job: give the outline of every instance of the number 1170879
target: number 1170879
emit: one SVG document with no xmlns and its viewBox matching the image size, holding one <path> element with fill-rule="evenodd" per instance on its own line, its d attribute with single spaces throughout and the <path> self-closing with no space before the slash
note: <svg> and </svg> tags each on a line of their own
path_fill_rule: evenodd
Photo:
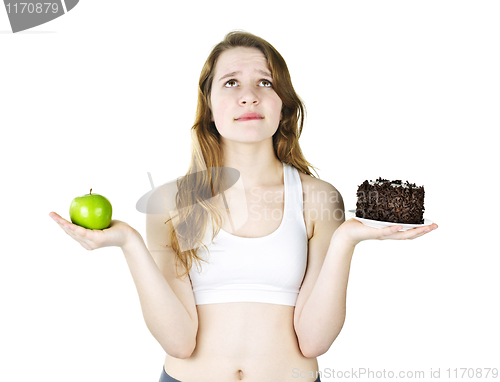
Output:
<svg viewBox="0 0 500 382">
<path fill-rule="evenodd" d="M 449 378 L 473 378 L 477 379 L 484 378 L 498 378 L 498 368 L 455 368 L 453 369 L 449 368 L 446 370 Z"/>
<path fill-rule="evenodd" d="M 59 7 L 58 3 L 36 3 L 16 2 L 6 3 L 7 12 L 10 13 L 58 13 L 59 11 Z"/>
</svg>

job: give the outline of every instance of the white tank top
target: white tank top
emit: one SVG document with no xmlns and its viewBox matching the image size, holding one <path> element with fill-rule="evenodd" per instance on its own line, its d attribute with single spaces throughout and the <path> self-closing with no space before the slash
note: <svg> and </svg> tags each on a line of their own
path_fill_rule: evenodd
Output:
<svg viewBox="0 0 500 382">
<path fill-rule="evenodd" d="M 221 229 L 217 236 L 207 245 L 208 253 L 202 245 L 198 251 L 199 256 L 209 263 L 200 262 L 201 273 L 194 262 L 189 273 L 193 289 L 196 305 L 204 304 L 234 302 L 259 302 L 294 306 L 304 277 L 307 265 L 308 244 L 307 231 L 303 215 L 303 200 L 302 185 L 297 168 L 283 163 L 284 179 L 284 210 L 281 223 L 277 230 L 266 236 L 257 238 L 246 238 L 233 235 Z"/>
</svg>

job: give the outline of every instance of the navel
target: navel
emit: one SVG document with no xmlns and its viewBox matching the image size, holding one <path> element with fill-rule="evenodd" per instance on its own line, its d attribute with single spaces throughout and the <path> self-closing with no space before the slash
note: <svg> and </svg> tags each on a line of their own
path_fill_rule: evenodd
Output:
<svg viewBox="0 0 500 382">
<path fill-rule="evenodd" d="M 239 380 L 243 380 L 243 372 L 242 370 L 238 370 L 238 378 Z"/>
</svg>

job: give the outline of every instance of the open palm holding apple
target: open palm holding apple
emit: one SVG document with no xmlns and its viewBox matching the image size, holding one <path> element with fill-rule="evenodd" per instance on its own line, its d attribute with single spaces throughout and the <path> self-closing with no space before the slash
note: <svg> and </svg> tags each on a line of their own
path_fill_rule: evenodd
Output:
<svg viewBox="0 0 500 382">
<path fill-rule="evenodd" d="M 130 236 L 137 233 L 134 229 L 125 222 L 118 220 L 112 220 L 109 227 L 103 230 L 93 230 L 82 227 L 67 221 L 55 212 L 51 212 L 49 215 L 66 233 L 82 245 L 86 250 L 92 250 L 104 247 L 114 246 L 123 247 L 127 242 Z"/>
<path fill-rule="evenodd" d="M 123 247 L 131 236 L 138 233 L 133 228 L 123 221 L 117 220 L 111 220 L 112 212 L 112 206 L 108 199 L 101 195 L 97 194 L 92 194 L 92 188 L 89 194 L 74 198 L 70 206 L 70 222 L 54 212 L 48 214 L 66 233 L 88 250 L 93 250 L 99 248 L 113 246 Z"/>
</svg>

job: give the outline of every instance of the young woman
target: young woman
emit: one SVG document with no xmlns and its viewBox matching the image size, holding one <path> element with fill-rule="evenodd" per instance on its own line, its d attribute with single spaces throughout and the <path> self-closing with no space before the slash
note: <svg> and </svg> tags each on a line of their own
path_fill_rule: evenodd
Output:
<svg viewBox="0 0 500 382">
<path fill-rule="evenodd" d="M 145 321 L 150 331 L 165 350 L 166 357 L 160 381 L 205 382 L 237 381 L 264 382 L 320 381 L 317 357 L 327 351 L 341 330 L 345 319 L 346 292 L 351 259 L 357 242 L 372 239 L 414 239 L 436 228 L 435 224 L 399 232 L 400 226 L 375 229 L 366 226 L 353 219 L 345 221 L 342 197 L 332 185 L 313 176 L 297 142 L 302 130 L 304 107 L 293 88 L 285 61 L 267 41 L 248 33 L 232 31 L 215 47 L 205 63 L 200 77 L 197 116 L 193 129 L 193 152 L 188 175 L 179 182 L 174 205 L 163 214 L 147 214 L 147 247 L 139 233 L 124 222 L 114 220 L 106 230 L 88 230 L 70 223 L 54 212 L 49 213 L 63 230 L 88 250 L 109 246 L 121 246 L 137 288 Z M 239 180 L 232 185 L 223 169 L 237 169 Z"/>
</svg>

